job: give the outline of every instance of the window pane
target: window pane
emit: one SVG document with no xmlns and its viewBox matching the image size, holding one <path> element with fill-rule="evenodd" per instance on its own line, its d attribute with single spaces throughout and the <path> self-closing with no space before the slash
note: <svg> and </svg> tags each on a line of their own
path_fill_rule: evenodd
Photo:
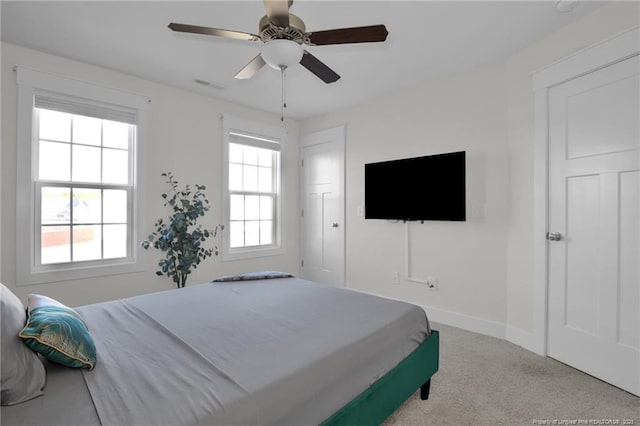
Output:
<svg viewBox="0 0 640 426">
<path fill-rule="evenodd" d="M 44 180 L 49 180 L 70 181 L 70 145 L 65 143 L 58 143 L 41 141 L 39 149 L 39 179 Z"/>
<path fill-rule="evenodd" d="M 245 224 L 245 246 L 256 246 L 260 244 L 260 236 L 259 227 L 260 221 L 246 221 Z"/>
<path fill-rule="evenodd" d="M 123 190 L 104 190 L 103 196 L 104 198 L 104 223 L 127 223 L 127 191 Z"/>
<path fill-rule="evenodd" d="M 43 109 L 39 109 L 39 138 L 66 142 L 70 142 L 71 134 L 71 114 Z"/>
<path fill-rule="evenodd" d="M 235 247 L 244 247 L 244 222 L 240 221 L 232 221 L 230 224 L 230 247 L 234 248 Z"/>
<path fill-rule="evenodd" d="M 129 184 L 129 172 L 128 151 L 117 150 L 113 149 L 103 149 L 103 158 L 102 183 L 122 184 Z"/>
<path fill-rule="evenodd" d="M 100 225 L 94 226 L 74 226 L 73 231 L 73 261 L 84 261 L 101 259 L 101 248 L 102 242 Z"/>
<path fill-rule="evenodd" d="M 258 165 L 264 167 L 273 167 L 273 151 L 265 149 L 259 149 L 258 152 L 259 160 Z"/>
<path fill-rule="evenodd" d="M 258 188 L 259 192 L 272 192 L 272 168 L 259 167 L 259 179 Z"/>
<path fill-rule="evenodd" d="M 99 146 L 101 143 L 101 120 L 95 118 L 77 115 L 73 115 L 73 142 L 83 144 L 94 145 Z"/>
<path fill-rule="evenodd" d="M 249 166 L 245 165 L 243 168 L 243 190 L 248 191 L 257 191 L 258 187 L 258 174 L 256 166 Z"/>
<path fill-rule="evenodd" d="M 126 257 L 127 255 L 127 225 L 121 224 L 116 225 L 103 225 L 103 245 L 104 253 L 103 258 L 108 259 Z"/>
<path fill-rule="evenodd" d="M 236 164 L 229 164 L 229 190 L 242 190 L 242 165 Z"/>
<path fill-rule="evenodd" d="M 101 148 L 78 145 L 73 145 L 72 177 L 72 181 L 77 182 L 83 182 L 100 183 L 100 154 Z"/>
<path fill-rule="evenodd" d="M 272 226 L 272 221 L 260 221 L 260 245 L 268 245 L 273 243 Z"/>
<path fill-rule="evenodd" d="M 41 264 L 49 264 L 67 262 L 71 261 L 70 230 L 70 226 L 43 226 L 41 229 Z"/>
<path fill-rule="evenodd" d="M 242 149 L 243 151 L 242 145 L 234 144 L 229 143 L 229 162 L 236 163 L 242 163 Z"/>
<path fill-rule="evenodd" d="M 244 195 L 230 195 L 230 220 L 244 220 Z"/>
<path fill-rule="evenodd" d="M 97 189 L 73 188 L 73 223 L 98 224 L 101 222 L 102 213 L 101 190 Z M 75 231 L 74 234 L 74 242 L 75 238 Z"/>
<path fill-rule="evenodd" d="M 268 220 L 272 219 L 273 215 L 273 198 L 269 196 L 260 196 L 260 220 Z"/>
<path fill-rule="evenodd" d="M 257 165 L 258 163 L 258 149 L 253 147 L 244 146 L 244 151 L 243 162 L 244 164 Z"/>
<path fill-rule="evenodd" d="M 260 196 L 245 196 L 245 210 L 244 212 L 245 216 L 245 220 L 256 220 L 260 218 L 259 214 L 260 214 Z"/>
<path fill-rule="evenodd" d="M 70 224 L 71 215 L 70 208 L 71 192 L 69 188 L 47 187 L 42 187 L 41 192 L 41 224 Z"/>
<path fill-rule="evenodd" d="M 103 120 L 103 146 L 107 147 L 123 149 L 125 150 L 129 149 L 129 131 L 130 125 L 126 123 L 111 121 L 107 120 Z"/>
</svg>

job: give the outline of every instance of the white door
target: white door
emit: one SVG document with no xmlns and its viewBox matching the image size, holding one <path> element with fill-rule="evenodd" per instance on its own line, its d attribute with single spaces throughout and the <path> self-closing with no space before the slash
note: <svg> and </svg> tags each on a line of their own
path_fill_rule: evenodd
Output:
<svg viewBox="0 0 640 426">
<path fill-rule="evenodd" d="M 302 249 L 301 276 L 306 279 L 338 286 L 344 286 L 344 255 L 345 239 L 344 202 L 344 127 L 339 127 L 303 136 L 301 170 L 302 182 L 301 207 L 301 245 Z"/>
<path fill-rule="evenodd" d="M 636 56 L 570 80 L 549 89 L 549 231 L 556 233 L 549 236 L 548 355 L 635 394 L 640 394 L 640 250 L 640 107 L 640 61 Z"/>
</svg>

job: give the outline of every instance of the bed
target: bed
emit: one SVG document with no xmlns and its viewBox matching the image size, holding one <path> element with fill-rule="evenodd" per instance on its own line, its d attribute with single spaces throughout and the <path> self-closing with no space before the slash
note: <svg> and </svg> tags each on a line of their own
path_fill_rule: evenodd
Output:
<svg viewBox="0 0 640 426">
<path fill-rule="evenodd" d="M 1 424 L 129 425 L 168 424 L 237 425 L 254 424 L 379 424 L 419 388 L 423 399 L 428 399 L 430 378 L 438 369 L 438 331 L 431 330 L 422 308 L 409 304 L 291 277 L 285 278 L 209 283 L 76 308 L 94 338 L 98 361 L 93 370 L 68 368 L 46 362 L 47 380 L 44 395 L 16 405 L 2 407 Z"/>
</svg>

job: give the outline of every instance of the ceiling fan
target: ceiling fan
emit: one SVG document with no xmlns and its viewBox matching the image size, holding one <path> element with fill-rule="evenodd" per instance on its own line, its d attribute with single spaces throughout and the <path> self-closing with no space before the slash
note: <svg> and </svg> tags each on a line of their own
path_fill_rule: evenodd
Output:
<svg viewBox="0 0 640 426">
<path fill-rule="evenodd" d="M 378 25 L 307 32 L 303 20 L 288 11 L 294 0 L 264 0 L 266 15 L 260 19 L 258 34 L 176 23 L 170 23 L 169 27 L 172 31 L 209 35 L 264 43 L 263 50 L 235 75 L 235 79 L 249 79 L 265 65 L 284 71 L 289 66 L 299 63 L 326 83 L 336 82 L 340 78 L 338 74 L 302 47 L 302 45 L 313 46 L 355 43 L 382 42 L 386 40 L 388 32 L 384 25 Z"/>
</svg>

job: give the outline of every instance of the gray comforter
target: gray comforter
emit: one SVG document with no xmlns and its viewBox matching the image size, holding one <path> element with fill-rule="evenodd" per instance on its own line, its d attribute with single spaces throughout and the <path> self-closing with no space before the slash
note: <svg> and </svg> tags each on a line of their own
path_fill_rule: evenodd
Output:
<svg viewBox="0 0 640 426">
<path fill-rule="evenodd" d="M 317 424 L 330 416 L 396 365 L 423 342 L 429 332 L 424 311 L 412 305 L 293 278 L 257 281 L 205 284 L 78 308 L 94 336 L 98 354 L 98 364 L 93 371 L 83 371 L 81 381 L 77 371 L 69 370 L 66 379 L 58 367 L 53 382 L 50 375 L 44 396 L 14 407 L 3 407 L 2 424 L 22 423 L 130 425 L 235 424 Z"/>
</svg>

